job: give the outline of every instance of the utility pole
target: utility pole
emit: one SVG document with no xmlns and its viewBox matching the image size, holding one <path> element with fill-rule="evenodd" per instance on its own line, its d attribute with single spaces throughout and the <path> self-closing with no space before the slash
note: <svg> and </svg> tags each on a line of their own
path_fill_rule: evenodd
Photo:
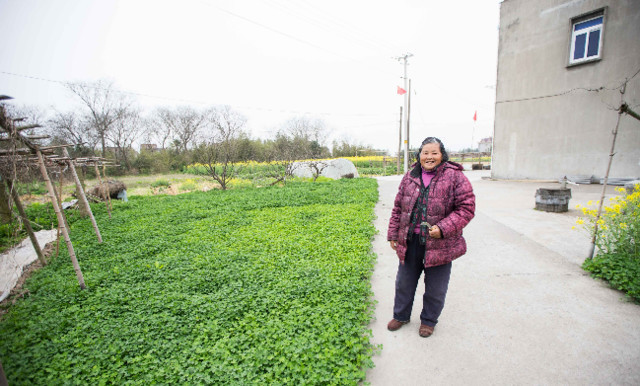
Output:
<svg viewBox="0 0 640 386">
<path fill-rule="evenodd" d="M 404 107 L 400 106 L 399 128 L 398 148 L 397 159 L 397 171 L 399 174 L 400 168 L 400 160 L 402 149 L 402 132 L 403 112 L 403 108 Z"/>
<path fill-rule="evenodd" d="M 411 102 L 411 79 L 409 79 L 408 90 L 407 94 L 408 96 L 407 106 L 406 129 L 406 140 L 407 144 L 406 146 L 407 156 L 408 156 L 409 145 L 410 141 L 410 124 Z M 408 167 L 413 161 L 411 160 L 407 157 L 407 161 L 406 163 L 405 172 Z"/>
<path fill-rule="evenodd" d="M 408 117 L 409 119 L 408 110 L 408 99 L 409 97 L 408 92 L 404 94 L 404 108 L 403 112 L 404 114 L 403 121 L 405 129 L 405 138 L 404 143 L 405 147 L 404 152 L 404 172 L 408 171 L 408 165 L 409 159 L 408 155 L 409 141 L 409 132 Z M 408 58 L 414 55 L 410 53 L 407 53 L 403 56 L 395 58 L 399 61 L 403 61 L 404 69 L 404 90 L 408 90 L 407 61 Z"/>
</svg>

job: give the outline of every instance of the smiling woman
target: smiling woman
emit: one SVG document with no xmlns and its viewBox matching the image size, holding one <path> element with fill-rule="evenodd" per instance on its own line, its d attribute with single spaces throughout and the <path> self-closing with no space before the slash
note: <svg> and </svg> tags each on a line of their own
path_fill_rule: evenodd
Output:
<svg viewBox="0 0 640 386">
<path fill-rule="evenodd" d="M 466 253 L 466 244 L 461 231 L 475 215 L 475 198 L 470 182 L 463 174 L 461 165 L 450 161 L 443 144 L 438 138 L 428 137 L 422 143 L 411 170 L 404 176 L 394 203 L 388 231 L 387 239 L 399 258 L 393 314 L 393 318 L 387 326 L 390 331 L 397 330 L 409 322 L 415 293 L 419 278 L 424 271 L 425 292 L 423 298 L 423 307 L 420 315 L 421 325 L 418 332 L 421 337 L 428 337 L 432 335 L 444 306 L 453 260 Z"/>
<path fill-rule="evenodd" d="M 427 143 L 422 146 L 422 149 L 419 154 L 419 160 L 421 165 L 424 170 L 429 171 L 433 171 L 436 167 L 442 163 L 443 157 L 442 153 L 440 150 L 440 145 L 437 143 Z"/>
</svg>

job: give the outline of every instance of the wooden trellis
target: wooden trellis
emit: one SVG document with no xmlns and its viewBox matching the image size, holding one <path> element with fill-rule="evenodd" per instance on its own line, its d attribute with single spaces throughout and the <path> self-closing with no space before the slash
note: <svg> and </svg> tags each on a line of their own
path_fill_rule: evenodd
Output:
<svg viewBox="0 0 640 386">
<path fill-rule="evenodd" d="M 70 238 L 66 218 L 54 186 L 49 176 L 51 170 L 65 166 L 71 170 L 77 190 L 79 203 L 90 217 L 99 242 L 102 243 L 102 238 L 82 185 L 75 169 L 75 165 L 90 166 L 95 166 L 99 176 L 98 166 L 104 167 L 107 163 L 105 159 L 97 157 L 71 159 L 66 148 L 75 145 L 41 146 L 32 141 L 50 138 L 45 135 L 29 135 L 23 134 L 24 130 L 36 128 L 40 125 L 32 125 L 16 126 L 22 119 L 12 119 L 7 116 L 4 107 L 0 104 L 0 141 L 10 141 L 9 149 L 0 149 L 0 170 L 14 202 L 40 261 L 46 265 L 44 257 L 23 208 L 13 182 L 17 175 L 18 164 L 22 167 L 37 165 L 46 184 L 50 199 L 58 221 L 59 229 L 65 241 L 81 289 L 87 288 Z M 63 156 L 54 155 L 54 149 L 62 149 Z M 0 100 L 11 98 L 0 95 Z M 17 144 L 24 146 L 18 149 Z M 110 216 L 110 207 L 108 206 Z"/>
</svg>

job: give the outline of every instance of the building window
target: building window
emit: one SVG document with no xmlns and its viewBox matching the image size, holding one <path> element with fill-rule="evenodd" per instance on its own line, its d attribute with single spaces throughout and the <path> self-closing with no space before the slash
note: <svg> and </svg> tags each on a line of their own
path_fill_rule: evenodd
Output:
<svg viewBox="0 0 640 386">
<path fill-rule="evenodd" d="M 602 11 L 585 17 L 576 18 L 572 22 L 572 31 L 570 57 L 570 64 L 575 64 L 600 59 L 602 48 L 602 39 L 604 20 L 604 14 Z"/>
</svg>

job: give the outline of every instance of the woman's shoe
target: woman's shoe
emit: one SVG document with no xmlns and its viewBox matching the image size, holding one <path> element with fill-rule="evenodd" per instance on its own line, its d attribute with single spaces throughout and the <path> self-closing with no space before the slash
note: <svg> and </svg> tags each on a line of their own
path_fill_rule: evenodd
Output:
<svg viewBox="0 0 640 386">
<path fill-rule="evenodd" d="M 434 331 L 434 327 L 423 324 L 422 323 L 419 329 L 419 334 L 420 336 L 425 338 L 430 336 L 432 335 Z"/>
<path fill-rule="evenodd" d="M 388 323 L 387 327 L 389 331 L 395 331 L 399 329 L 404 325 L 410 322 L 408 321 L 406 321 L 402 322 L 395 319 L 393 319 Z"/>
</svg>

